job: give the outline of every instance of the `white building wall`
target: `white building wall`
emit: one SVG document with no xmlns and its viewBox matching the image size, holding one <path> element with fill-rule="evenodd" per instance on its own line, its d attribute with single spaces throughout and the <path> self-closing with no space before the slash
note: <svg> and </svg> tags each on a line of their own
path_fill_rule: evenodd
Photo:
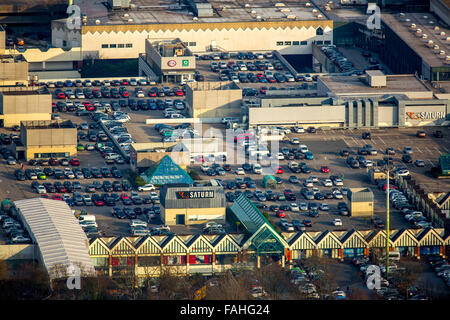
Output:
<svg viewBox="0 0 450 320">
<path fill-rule="evenodd" d="M 213 43 L 220 49 L 228 51 L 246 51 L 269 50 L 278 50 L 283 54 L 312 54 L 312 41 L 333 41 L 332 27 L 324 27 L 324 35 L 316 36 L 316 28 L 311 26 L 309 27 L 295 27 L 262 29 L 254 28 L 241 28 L 228 30 L 224 29 L 188 30 L 184 29 L 180 31 L 176 30 L 142 31 L 120 31 L 100 32 L 96 31 L 93 33 L 89 32 L 82 34 L 82 48 L 84 55 L 95 55 L 98 51 L 98 58 L 105 59 L 137 58 L 140 53 L 145 53 L 145 39 L 179 38 L 184 42 L 195 42 L 197 46 L 188 46 L 194 52 L 206 52 Z M 102 44 L 126 44 L 131 42 L 132 48 L 109 48 L 102 48 Z M 285 41 L 308 41 L 307 45 L 303 45 L 294 46 L 284 45 Z M 278 46 L 277 42 L 284 41 L 282 46 Z"/>
</svg>

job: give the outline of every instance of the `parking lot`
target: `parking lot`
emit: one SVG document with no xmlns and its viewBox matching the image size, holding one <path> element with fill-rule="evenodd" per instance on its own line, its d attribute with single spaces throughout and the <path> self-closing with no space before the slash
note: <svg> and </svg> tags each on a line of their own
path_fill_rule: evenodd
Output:
<svg viewBox="0 0 450 320">
<path fill-rule="evenodd" d="M 313 185 L 321 191 L 329 191 L 331 187 L 325 187 L 320 181 L 332 175 L 338 175 L 344 177 L 344 188 L 369 187 L 375 194 L 375 214 L 385 222 L 386 206 L 385 194 L 370 182 L 366 168 L 352 169 L 346 163 L 346 158 L 339 155 L 339 150 L 346 149 L 356 154 L 357 150 L 366 144 L 370 144 L 379 151 L 377 156 L 365 156 L 375 162 L 385 156 L 385 148 L 395 147 L 394 165 L 407 167 L 414 178 L 424 187 L 426 192 L 444 191 L 450 189 L 450 181 L 434 179 L 429 172 L 430 168 L 436 165 L 440 153 L 448 153 L 450 149 L 450 139 L 438 139 L 433 137 L 434 128 L 424 128 L 427 138 L 416 138 L 417 128 L 401 129 L 371 129 L 372 137 L 370 141 L 361 138 L 362 130 L 319 130 L 315 133 L 289 133 L 288 138 L 298 138 L 301 144 L 305 144 L 314 155 L 314 160 L 295 160 L 301 162 L 306 162 L 312 171 L 308 174 L 302 173 L 292 174 L 287 167 L 289 160 L 279 160 L 284 172 L 276 175 L 284 181 L 274 192 L 281 193 L 286 189 L 292 190 L 295 195 L 297 204 L 314 202 L 318 204 L 325 203 L 329 205 L 329 211 L 320 211 L 319 217 L 311 218 L 306 215 L 307 211 L 286 211 L 287 221 L 310 219 L 313 226 L 307 229 L 312 231 L 366 229 L 375 228 L 369 219 L 358 219 L 339 215 L 336 209 L 338 202 L 346 200 L 331 199 L 308 201 L 300 193 L 304 180 L 315 175 L 319 181 Z M 131 110 L 127 106 L 119 109 L 130 114 L 130 120 L 125 125 L 135 142 L 161 142 L 161 137 L 152 126 L 144 123 L 145 118 L 163 118 L 163 110 Z M 14 171 L 20 168 L 20 164 L 8 166 L 4 161 L 0 166 L 0 182 L 6 185 L 0 191 L 0 197 L 15 200 L 38 196 L 32 188 L 30 180 L 16 181 Z M 104 235 L 129 235 L 128 219 L 120 220 L 111 215 L 112 206 L 93 206 L 89 207 L 75 206 L 76 211 L 84 209 L 89 213 L 96 215 L 99 229 Z M 80 167 L 97 168 L 108 166 L 98 151 L 80 151 L 77 156 L 81 163 Z M 411 146 L 413 150 L 413 160 L 420 159 L 425 161 L 425 167 L 421 168 L 401 162 L 401 154 L 404 146 Z M 164 100 L 168 97 L 148 97 L 153 85 L 142 86 L 146 98 L 138 98 L 133 94 L 136 86 L 124 85 L 130 94 L 130 98 L 138 100 Z M 84 122 L 90 124 L 94 121 L 88 116 L 77 116 L 72 112 L 56 112 L 65 120 L 71 120 L 78 125 Z M 391 228 L 412 227 L 400 214 L 393 210 L 391 216 Z M 118 100 L 129 100 L 129 98 L 103 98 L 73 99 L 74 100 L 107 103 L 112 104 Z M 187 234 L 200 231 L 201 227 L 191 227 L 177 226 L 172 228 L 173 232 Z M 225 183 L 236 178 L 235 170 L 243 164 L 231 164 L 231 171 L 220 177 Z M 250 177 L 256 182 L 256 189 L 263 190 L 262 175 L 247 172 L 244 177 Z M 111 181 L 127 179 L 129 174 L 128 165 L 120 164 L 116 166 L 122 171 L 123 179 L 98 179 Z M 289 204 L 293 201 L 266 201 L 265 206 Z M 225 129 L 224 125 L 217 124 L 200 127 L 200 134 L 211 127 Z M 282 141 L 278 148 L 293 148 L 299 146 Z M 269 217 L 279 225 L 280 218 L 276 217 L 275 212 L 269 212 Z M 301 184 L 291 184 L 288 178 L 294 174 Z M 82 191 L 92 181 L 80 180 Z M 342 219 L 342 226 L 334 226 L 332 222 L 336 218 Z M 323 173 L 319 170 L 324 165 L 329 167 L 330 173 Z M 450 133 L 449 128 L 440 128 L 446 138 Z M 55 95 L 56 89 L 51 88 L 55 103 L 65 99 L 57 99 Z M 161 224 L 160 219 L 154 219 L 149 227 Z M 191 166 L 201 172 L 199 162 Z M 184 99 L 184 96 L 172 96 L 168 99 Z M 202 179 L 215 179 L 202 173 Z M 153 206 L 150 204 L 138 205 L 143 208 Z M 227 231 L 234 231 L 234 227 L 227 226 Z M 10 133 L 12 132 L 3 128 L 1 132 Z M 49 177 L 48 181 L 55 182 L 55 178 Z M 148 195 L 148 192 L 140 192 L 141 196 Z M 34 167 L 26 164 L 25 169 Z M 251 85 L 263 85 L 263 83 L 255 83 Z M 88 141 L 82 140 L 83 145 Z M 261 211 L 270 211 L 268 208 Z M 131 208 L 137 207 L 131 204 Z"/>
</svg>

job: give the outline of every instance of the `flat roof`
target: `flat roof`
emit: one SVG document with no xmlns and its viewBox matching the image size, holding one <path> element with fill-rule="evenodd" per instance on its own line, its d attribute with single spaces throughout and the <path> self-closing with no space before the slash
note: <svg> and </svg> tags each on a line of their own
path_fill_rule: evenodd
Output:
<svg viewBox="0 0 450 320">
<path fill-rule="evenodd" d="M 47 129 L 72 128 L 76 128 L 76 126 L 71 122 L 73 121 L 68 120 L 62 121 L 64 122 L 53 120 L 39 120 L 37 121 L 23 121 L 21 122 L 25 128 L 30 129 Z"/>
<path fill-rule="evenodd" d="M 100 20 L 100 25 L 135 24 L 169 24 L 192 23 L 194 16 L 188 4 L 179 4 L 179 1 L 145 0 L 132 0 L 133 7 L 126 11 L 110 11 L 101 1 L 83 0 L 75 0 L 74 4 L 79 5 L 82 13 L 87 16 L 87 25 L 96 25 L 96 20 Z M 213 11 L 213 17 L 198 17 L 197 22 L 202 23 L 227 22 L 234 22 L 257 21 L 256 17 L 259 16 L 265 21 L 289 21 L 288 16 L 295 15 L 297 20 L 326 20 L 326 17 L 318 18 L 317 15 L 321 12 L 313 13 L 314 5 L 306 7 L 307 0 L 293 0 L 279 1 L 285 5 L 282 7 L 275 7 L 276 1 L 266 0 L 256 0 L 252 1 L 242 0 L 210 0 Z M 284 8 L 283 12 L 279 10 Z"/>
<path fill-rule="evenodd" d="M 444 38 L 450 37 L 450 30 L 441 24 L 436 16 L 430 13 L 405 13 L 403 14 L 383 14 L 382 17 L 383 22 L 390 28 L 413 50 L 429 65 L 432 67 L 439 67 L 446 66 L 450 69 L 450 65 L 445 65 L 445 59 L 441 59 L 438 54 L 435 53 L 432 47 L 426 46 L 427 41 L 432 40 L 434 45 L 438 45 L 440 50 L 445 51 L 445 56 L 450 56 L 450 41 Z M 410 28 L 410 24 L 416 24 L 416 30 L 421 28 L 423 34 L 427 34 L 427 40 L 423 39 L 415 35 L 415 31 L 413 32 Z M 445 32 L 445 37 L 440 35 L 442 31 Z M 433 30 L 437 25 L 440 30 Z M 409 18 L 409 22 L 405 20 Z"/>
<path fill-rule="evenodd" d="M 427 87 L 423 85 L 421 81 L 417 79 L 414 75 L 386 75 L 386 87 L 372 87 L 367 84 L 365 75 L 357 77 L 353 76 L 322 76 L 319 78 L 328 88 L 332 92 L 336 94 L 358 93 L 365 94 L 363 93 L 376 94 L 395 94 L 411 92 L 431 92 Z"/>
</svg>

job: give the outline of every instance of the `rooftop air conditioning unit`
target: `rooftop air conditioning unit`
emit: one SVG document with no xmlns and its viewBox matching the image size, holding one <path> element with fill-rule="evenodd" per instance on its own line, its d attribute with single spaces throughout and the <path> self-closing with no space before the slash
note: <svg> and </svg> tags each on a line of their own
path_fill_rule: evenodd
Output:
<svg viewBox="0 0 450 320">
<path fill-rule="evenodd" d="M 296 19 L 296 15 L 289 15 L 288 14 L 287 19 L 290 19 L 295 20 Z"/>
<path fill-rule="evenodd" d="M 428 37 L 428 35 L 427 34 L 423 34 L 422 37 L 422 39 L 427 39 Z"/>
<path fill-rule="evenodd" d="M 439 26 L 435 26 L 434 29 L 435 31 L 439 31 L 440 30 Z"/>
<path fill-rule="evenodd" d="M 246 3 L 248 4 L 245 4 L 245 8 L 250 8 L 250 4 Z"/>
<path fill-rule="evenodd" d="M 434 44 L 433 49 L 435 52 L 436 54 L 440 49 L 439 45 L 435 45 Z"/>
<path fill-rule="evenodd" d="M 100 20 L 96 19 L 98 20 L 95 20 L 96 25 L 99 25 L 100 24 Z"/>
<path fill-rule="evenodd" d="M 439 53 L 439 57 L 442 59 L 445 59 L 446 55 L 445 51 L 443 50 L 442 49 Z"/>
<path fill-rule="evenodd" d="M 431 48 L 432 46 L 433 48 L 433 42 L 434 44 L 433 40 L 428 40 L 427 44 L 426 45 Z"/>
<path fill-rule="evenodd" d="M 424 15 L 423 17 L 424 19 L 428 19 L 428 16 Z"/>
<path fill-rule="evenodd" d="M 450 42 L 450 37 L 447 37 L 445 40 L 448 42 Z"/>
<path fill-rule="evenodd" d="M 325 5 L 325 10 L 327 11 L 331 11 L 331 8 L 327 5 L 326 7 Z"/>
<path fill-rule="evenodd" d="M 319 19 L 323 18 L 323 16 L 324 15 L 320 14 L 316 17 Z"/>
<path fill-rule="evenodd" d="M 308 2 L 304 5 L 307 7 L 310 7 L 311 5 L 312 4 Z"/>
<path fill-rule="evenodd" d="M 275 3 L 275 7 L 285 7 L 285 4 L 280 2 L 279 3 Z"/>
<path fill-rule="evenodd" d="M 256 20 L 261 21 L 262 19 L 262 17 L 260 16 L 256 16 Z"/>
<path fill-rule="evenodd" d="M 135 21 L 131 18 L 126 21 L 131 22 Z"/>
<path fill-rule="evenodd" d="M 281 11 L 279 12 L 283 12 L 283 13 L 287 12 L 291 12 L 292 11 L 288 8 L 283 8 L 279 10 Z"/>
<path fill-rule="evenodd" d="M 435 22 L 433 21 L 429 21 L 429 24 L 433 25 Z"/>
<path fill-rule="evenodd" d="M 402 17 L 404 17 L 406 15 L 403 13 L 398 14 Z"/>
<path fill-rule="evenodd" d="M 312 12 L 313 13 L 318 13 L 318 10 L 317 9 L 313 9 Z"/>
<path fill-rule="evenodd" d="M 252 15 L 256 15 L 258 13 L 254 10 L 252 10 L 251 13 Z"/>
<path fill-rule="evenodd" d="M 412 29 L 416 29 L 417 25 L 416 27 L 416 23 L 415 25 L 414 23 L 410 25 L 411 30 Z"/>
<path fill-rule="evenodd" d="M 197 17 L 193 17 L 193 21 L 198 21 L 198 18 Z"/>
</svg>

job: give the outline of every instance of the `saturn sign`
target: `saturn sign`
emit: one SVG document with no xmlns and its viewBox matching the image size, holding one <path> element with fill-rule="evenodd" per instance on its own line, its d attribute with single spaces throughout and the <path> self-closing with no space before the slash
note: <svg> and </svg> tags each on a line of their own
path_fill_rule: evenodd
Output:
<svg viewBox="0 0 450 320">
<path fill-rule="evenodd" d="M 176 62 L 175 60 L 169 60 L 167 63 L 168 66 L 171 67 L 175 67 L 177 63 Z"/>
</svg>

